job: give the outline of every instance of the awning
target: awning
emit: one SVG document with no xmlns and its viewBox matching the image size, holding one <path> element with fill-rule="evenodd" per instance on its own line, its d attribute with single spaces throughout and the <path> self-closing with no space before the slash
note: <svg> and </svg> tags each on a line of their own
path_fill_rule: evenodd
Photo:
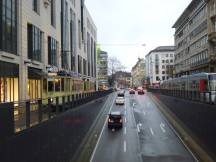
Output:
<svg viewBox="0 0 216 162">
<path fill-rule="evenodd" d="M 0 61 L 0 77 L 19 77 L 19 65 L 17 64 L 15 64 L 7 62 Z"/>
<path fill-rule="evenodd" d="M 40 79 L 48 77 L 47 76 L 47 74 L 40 69 L 32 68 L 33 67 L 28 67 L 28 78 L 33 79 Z"/>
</svg>

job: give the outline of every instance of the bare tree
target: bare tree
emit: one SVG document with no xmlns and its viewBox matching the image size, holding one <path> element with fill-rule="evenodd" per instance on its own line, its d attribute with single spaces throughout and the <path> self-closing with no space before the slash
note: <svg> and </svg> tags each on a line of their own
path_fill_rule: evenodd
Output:
<svg viewBox="0 0 216 162">
<path fill-rule="evenodd" d="M 116 57 L 112 56 L 113 57 L 109 57 L 108 60 L 108 67 L 109 75 L 111 76 L 109 80 L 110 85 L 113 85 L 114 81 L 114 77 L 113 79 L 115 73 L 118 71 L 122 71 L 126 69 L 125 66 L 122 65 L 122 64 Z"/>
</svg>

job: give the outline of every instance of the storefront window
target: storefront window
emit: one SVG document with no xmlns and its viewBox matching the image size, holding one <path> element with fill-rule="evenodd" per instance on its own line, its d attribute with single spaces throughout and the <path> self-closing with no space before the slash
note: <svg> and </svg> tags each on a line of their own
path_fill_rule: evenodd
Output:
<svg viewBox="0 0 216 162">
<path fill-rule="evenodd" d="M 60 90 L 60 81 L 62 80 L 58 79 L 55 79 L 55 92 L 59 92 Z"/>
<path fill-rule="evenodd" d="M 62 78 L 61 81 L 61 90 L 62 92 L 65 91 L 64 84 L 64 78 Z"/>
<path fill-rule="evenodd" d="M 18 78 L 12 78 L 0 77 L 0 102 L 9 102 L 18 101 Z"/>
<path fill-rule="evenodd" d="M 48 92 L 50 92 L 54 91 L 54 82 L 52 81 L 48 81 Z"/>
<path fill-rule="evenodd" d="M 34 100 L 36 99 L 41 98 L 41 80 L 35 79 L 28 79 L 28 95 L 30 100 Z"/>
</svg>

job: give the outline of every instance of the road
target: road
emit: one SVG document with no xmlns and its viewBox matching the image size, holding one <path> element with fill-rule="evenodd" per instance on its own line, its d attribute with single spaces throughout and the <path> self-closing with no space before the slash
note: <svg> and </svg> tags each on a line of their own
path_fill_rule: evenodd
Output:
<svg viewBox="0 0 216 162">
<path fill-rule="evenodd" d="M 151 162 L 191 162 L 195 161 L 191 153 L 186 148 L 170 126 L 166 120 L 159 111 L 153 101 L 149 98 L 147 94 L 143 95 L 130 95 L 126 91 L 125 98 L 125 106 L 117 106 L 113 103 L 110 109 L 112 111 L 120 110 L 124 116 L 124 124 L 122 129 L 113 131 L 107 128 L 107 123 L 105 123 L 91 158 L 91 162 L 117 162 L 142 162 L 146 161 Z"/>
</svg>

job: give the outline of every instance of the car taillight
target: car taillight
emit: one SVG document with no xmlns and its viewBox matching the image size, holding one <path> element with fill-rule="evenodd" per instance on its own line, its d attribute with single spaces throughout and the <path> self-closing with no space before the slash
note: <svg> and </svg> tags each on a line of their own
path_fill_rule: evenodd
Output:
<svg viewBox="0 0 216 162">
<path fill-rule="evenodd" d="M 108 120 L 109 123 L 113 123 L 113 120 L 109 119 Z"/>
</svg>

